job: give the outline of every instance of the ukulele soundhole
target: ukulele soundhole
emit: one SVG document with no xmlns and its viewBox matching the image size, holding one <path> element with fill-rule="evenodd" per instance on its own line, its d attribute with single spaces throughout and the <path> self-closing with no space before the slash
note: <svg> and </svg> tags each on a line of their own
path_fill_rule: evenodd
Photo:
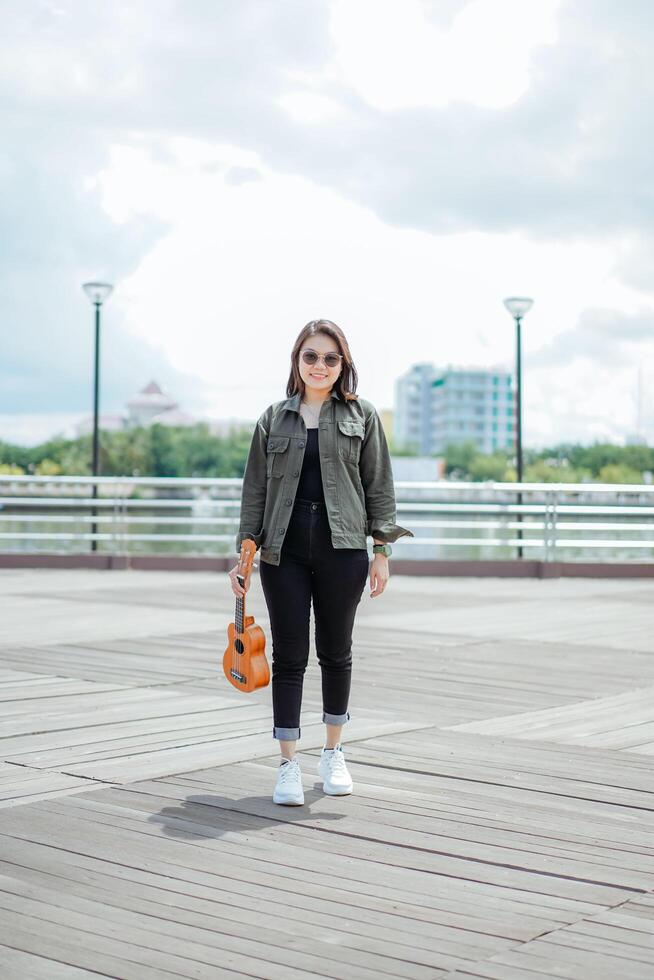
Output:
<svg viewBox="0 0 654 980">
<path fill-rule="evenodd" d="M 243 654 L 244 650 L 244 646 L 243 641 L 237 638 L 234 642 L 234 648 L 235 652 L 239 654 Z"/>
</svg>

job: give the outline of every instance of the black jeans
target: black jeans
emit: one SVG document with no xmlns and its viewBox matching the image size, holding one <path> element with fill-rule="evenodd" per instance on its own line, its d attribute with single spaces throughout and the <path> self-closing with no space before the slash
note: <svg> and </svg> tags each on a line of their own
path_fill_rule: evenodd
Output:
<svg viewBox="0 0 654 980">
<path fill-rule="evenodd" d="M 310 607 L 313 599 L 316 650 L 322 676 L 323 722 L 339 725 L 350 719 L 348 708 L 352 661 L 352 634 L 356 611 L 365 587 L 369 566 L 368 549 L 349 548 L 336 550 L 332 545 L 329 521 L 324 503 L 296 498 L 280 555 L 279 566 L 261 561 L 259 571 L 271 626 L 272 648 L 273 738 L 292 741 L 301 737 L 300 716 L 304 675 L 308 663 L 309 647 Z"/>
</svg>

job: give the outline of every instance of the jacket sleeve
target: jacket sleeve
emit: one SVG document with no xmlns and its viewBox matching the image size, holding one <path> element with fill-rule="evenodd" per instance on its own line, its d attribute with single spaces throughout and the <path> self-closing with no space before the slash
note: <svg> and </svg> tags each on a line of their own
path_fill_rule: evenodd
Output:
<svg viewBox="0 0 654 980">
<path fill-rule="evenodd" d="M 414 536 L 413 531 L 396 524 L 396 505 L 393 476 L 390 455 L 385 434 L 378 414 L 374 407 L 366 423 L 359 463 L 360 474 L 365 496 L 367 518 L 366 533 L 384 542 L 389 543 L 402 536 Z"/>
<path fill-rule="evenodd" d="M 241 499 L 239 528 L 236 540 L 236 550 L 239 555 L 243 539 L 250 538 L 254 540 L 256 547 L 260 547 L 263 534 L 263 520 L 267 491 L 267 446 L 270 421 L 270 409 L 267 409 L 258 419 L 253 433 L 243 478 Z"/>
</svg>

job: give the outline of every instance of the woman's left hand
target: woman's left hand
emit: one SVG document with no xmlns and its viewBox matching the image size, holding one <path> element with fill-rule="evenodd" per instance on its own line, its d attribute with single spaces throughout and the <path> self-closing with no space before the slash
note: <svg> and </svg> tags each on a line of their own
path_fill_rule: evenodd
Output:
<svg viewBox="0 0 654 980">
<path fill-rule="evenodd" d="M 384 590 L 388 581 L 390 575 L 388 558 L 382 554 L 375 554 L 370 567 L 370 586 L 372 590 L 369 596 L 374 597 L 381 594 Z"/>
</svg>

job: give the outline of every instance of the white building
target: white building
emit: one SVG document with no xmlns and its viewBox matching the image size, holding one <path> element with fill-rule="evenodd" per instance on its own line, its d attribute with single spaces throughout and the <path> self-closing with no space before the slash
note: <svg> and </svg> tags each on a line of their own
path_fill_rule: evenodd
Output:
<svg viewBox="0 0 654 980">
<path fill-rule="evenodd" d="M 428 481 L 438 481 L 446 478 L 445 469 L 445 462 L 443 458 L 431 456 L 403 456 L 391 455 L 391 463 L 394 480 L 398 482 L 403 481 L 413 481 L 417 482 Z"/>
<path fill-rule="evenodd" d="M 424 455 L 442 454 L 447 444 L 473 441 L 480 452 L 489 453 L 499 449 L 512 449 L 515 443 L 515 411 L 512 375 L 503 369 L 449 368 L 440 370 L 430 363 L 423 362 L 415 365 L 396 381 L 395 392 L 394 440 L 397 447 L 412 448 Z"/>
<path fill-rule="evenodd" d="M 99 415 L 99 428 L 105 431 L 122 431 L 141 426 L 147 427 L 156 423 L 171 426 L 192 426 L 203 420 L 180 410 L 178 403 L 161 389 L 157 382 L 152 381 L 127 402 L 126 411 L 121 414 Z M 93 416 L 87 416 L 76 425 L 75 432 L 77 437 L 91 433 L 93 428 Z"/>
<path fill-rule="evenodd" d="M 227 436 L 238 428 L 252 428 L 253 422 L 241 419 L 216 420 L 194 416 L 181 410 L 177 402 L 160 387 L 156 381 L 152 381 L 127 402 L 125 411 L 121 414 L 108 414 L 99 416 L 99 429 L 106 431 L 123 431 L 139 427 L 148 427 L 155 424 L 170 426 L 192 426 L 202 422 L 206 423 L 210 434 L 216 436 Z M 74 427 L 74 438 L 93 433 L 93 416 L 87 416 Z"/>
<path fill-rule="evenodd" d="M 117 414 L 108 414 L 99 416 L 99 428 L 112 432 L 124 430 L 125 426 L 124 416 Z M 78 438 L 85 435 L 91 434 L 93 430 L 93 416 L 87 416 L 66 430 L 66 435 L 72 438 Z"/>
<path fill-rule="evenodd" d="M 165 393 L 155 381 L 152 381 L 127 402 L 126 428 L 146 427 L 156 422 L 167 425 L 167 416 L 179 410 L 179 405 L 172 397 Z M 187 424 L 183 422 L 174 424 Z"/>
</svg>

